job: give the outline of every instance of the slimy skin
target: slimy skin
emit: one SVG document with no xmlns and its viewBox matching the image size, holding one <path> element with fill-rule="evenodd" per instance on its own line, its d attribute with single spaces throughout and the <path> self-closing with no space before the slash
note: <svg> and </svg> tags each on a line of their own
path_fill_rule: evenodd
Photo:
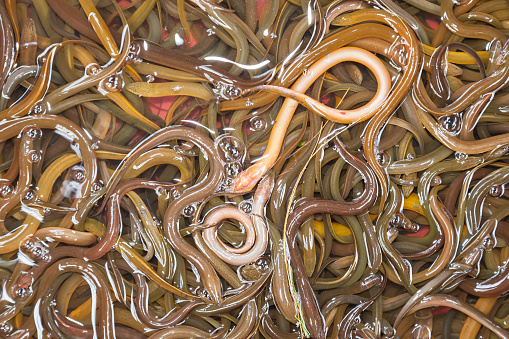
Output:
<svg viewBox="0 0 509 339">
<path fill-rule="evenodd" d="M 227 263 L 238 266 L 248 264 L 254 261 L 258 258 L 265 252 L 268 241 L 268 230 L 264 215 L 264 207 L 266 202 L 270 196 L 274 182 L 273 177 L 267 176 L 260 183 L 254 197 L 253 208 L 253 212 L 250 219 L 245 213 L 234 207 L 230 206 L 225 206 L 217 208 L 208 214 L 204 221 L 204 225 L 211 224 L 217 224 L 222 220 L 229 218 L 238 220 L 246 229 L 246 242 L 241 248 L 234 248 L 225 245 L 222 241 L 218 239 L 216 232 L 217 226 L 208 228 L 203 231 L 203 236 L 206 243 L 217 256 Z"/>
<path fill-rule="evenodd" d="M 238 175 L 234 180 L 231 191 L 237 193 L 245 192 L 251 190 L 265 173 L 273 166 L 277 159 L 288 127 L 297 107 L 301 104 L 334 122 L 347 124 L 359 122 L 370 118 L 388 95 L 391 88 L 391 82 L 389 74 L 382 62 L 372 53 L 356 47 L 346 47 L 337 50 L 325 56 L 312 65 L 295 83 L 290 89 L 267 85 L 263 85 L 252 88 L 252 90 L 260 90 L 274 92 L 287 97 L 278 115 L 274 124 L 266 150 L 260 159 L 253 165 Z M 338 110 L 327 106 L 303 94 L 317 78 L 331 67 L 344 61 L 351 61 L 363 64 L 373 72 L 378 82 L 377 92 L 371 101 L 359 108 L 351 110 Z"/>
</svg>

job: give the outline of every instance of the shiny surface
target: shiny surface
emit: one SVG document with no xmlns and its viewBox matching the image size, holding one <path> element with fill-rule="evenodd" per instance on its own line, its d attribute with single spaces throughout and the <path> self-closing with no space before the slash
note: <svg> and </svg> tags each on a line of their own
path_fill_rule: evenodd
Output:
<svg viewBox="0 0 509 339">
<path fill-rule="evenodd" d="M 329 1 L 232 0 L 228 1 L 190 0 L 131 1 L 3 0 L 0 9 L 0 338 L 320 338 L 406 339 L 411 338 L 509 338 L 509 165 L 509 59 L 509 6 L 506 0 L 429 1 L 425 0 Z"/>
</svg>

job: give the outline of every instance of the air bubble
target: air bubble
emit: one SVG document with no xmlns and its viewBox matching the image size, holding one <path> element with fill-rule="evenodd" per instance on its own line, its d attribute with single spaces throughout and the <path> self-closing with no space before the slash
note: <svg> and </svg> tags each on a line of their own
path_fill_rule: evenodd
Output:
<svg viewBox="0 0 509 339">
<path fill-rule="evenodd" d="M 37 195 L 36 196 L 36 192 L 32 189 L 28 189 L 26 193 L 24 194 L 23 199 L 25 202 L 29 202 L 35 200 Z"/>
<path fill-rule="evenodd" d="M 455 154 L 454 155 L 456 160 L 466 160 L 468 157 L 468 155 L 464 153 L 459 152 L 455 152 Z"/>
<path fill-rule="evenodd" d="M 384 331 L 386 337 L 389 338 L 394 338 L 396 334 L 395 330 L 391 327 L 387 327 Z"/>
<path fill-rule="evenodd" d="M 31 115 L 41 115 L 46 113 L 47 112 L 47 108 L 46 105 L 40 102 L 38 102 L 32 106 L 28 114 Z"/>
<path fill-rule="evenodd" d="M 242 170 L 242 166 L 238 163 L 229 163 L 225 165 L 225 172 L 228 177 L 234 177 L 238 175 Z"/>
<path fill-rule="evenodd" d="M 239 209 L 248 214 L 252 212 L 252 201 L 248 200 L 243 200 L 238 206 Z"/>
<path fill-rule="evenodd" d="M 10 323 L 6 322 L 2 324 L 0 324 L 0 333 L 1 335 L 6 337 L 10 334 L 11 334 L 14 329 L 13 325 Z"/>
<path fill-rule="evenodd" d="M 241 95 L 241 90 L 238 88 L 231 86 L 227 86 L 225 89 L 223 97 L 227 99 L 233 99 Z"/>
<path fill-rule="evenodd" d="M 74 169 L 71 176 L 73 181 L 79 182 L 80 183 L 84 182 L 86 177 L 85 172 L 83 169 Z"/>
<path fill-rule="evenodd" d="M 379 152 L 376 156 L 376 158 L 379 164 L 382 166 L 388 165 L 390 159 L 389 155 L 385 152 Z"/>
<path fill-rule="evenodd" d="M 430 184 L 433 188 L 434 187 L 438 186 L 442 184 L 442 180 L 440 176 L 438 175 L 437 175 L 433 177 Z"/>
<path fill-rule="evenodd" d="M 6 198 L 10 196 L 13 192 L 14 188 L 12 185 L 4 185 L 0 187 L 0 197 L 5 199 Z"/>
<path fill-rule="evenodd" d="M 138 63 L 142 61 L 143 60 L 139 57 L 139 53 L 141 49 L 141 48 L 139 44 L 134 43 L 129 46 L 129 50 L 127 56 L 126 61 L 132 63 Z"/>
<path fill-rule="evenodd" d="M 149 74 L 150 75 L 146 75 L 146 81 L 147 83 L 151 83 L 155 81 L 155 77 L 153 75 Z"/>
<path fill-rule="evenodd" d="M 96 192 L 103 188 L 104 187 L 104 183 L 100 180 L 95 182 L 94 182 L 91 189 L 93 191 L 91 192 Z"/>
<path fill-rule="evenodd" d="M 242 92 L 240 88 L 233 86 L 230 84 L 226 84 L 222 82 L 214 82 L 214 86 L 213 91 L 217 96 L 223 99 L 230 100 L 234 99 L 240 96 Z"/>
<path fill-rule="evenodd" d="M 193 217 L 196 212 L 196 206 L 194 205 L 189 205 L 185 207 L 183 211 L 183 216 L 188 218 Z"/>
<path fill-rule="evenodd" d="M 168 191 L 162 187 L 156 187 L 155 192 L 157 196 L 166 196 L 166 192 Z"/>
<path fill-rule="evenodd" d="M 250 282 L 259 280 L 265 270 L 266 269 L 261 266 L 256 264 L 247 264 L 247 265 L 240 266 L 238 270 L 238 274 L 243 281 Z"/>
<path fill-rule="evenodd" d="M 26 131 L 26 135 L 30 138 L 35 141 L 35 140 L 39 140 L 42 136 L 42 130 L 34 127 L 35 128 L 30 128 Z"/>
<path fill-rule="evenodd" d="M 419 231 L 420 230 L 420 226 L 418 224 L 411 222 L 407 224 L 406 229 L 412 232 L 414 232 L 414 233 Z"/>
<path fill-rule="evenodd" d="M 42 158 L 42 156 L 40 152 L 35 150 L 31 150 L 28 154 L 28 161 L 31 163 L 35 163 L 39 162 Z"/>
<path fill-rule="evenodd" d="M 439 118 L 438 120 L 440 127 L 450 134 L 452 135 L 456 135 L 460 132 L 462 124 L 461 116 L 458 114 L 449 114 L 451 115 L 446 115 Z"/>
<path fill-rule="evenodd" d="M 270 269 L 270 261 L 266 259 L 268 258 L 263 257 L 259 257 L 254 263 L 254 264 L 263 269 L 266 270 Z"/>
<path fill-rule="evenodd" d="M 398 70 L 402 66 L 406 65 L 408 61 L 406 47 L 407 45 L 405 40 L 403 39 L 397 39 L 391 45 L 388 52 L 389 52 L 391 62 Z"/>
<path fill-rule="evenodd" d="M 206 290 L 202 287 L 198 287 L 195 293 L 201 297 L 202 299 L 210 301 L 212 300 L 210 295 L 207 290 Z"/>
<path fill-rule="evenodd" d="M 237 138 L 233 136 L 229 135 L 223 135 L 216 139 L 215 143 L 221 157 L 223 161 L 230 162 L 235 162 L 239 161 L 242 162 L 245 154 L 245 148 L 242 142 Z"/>
<path fill-rule="evenodd" d="M 491 235 L 486 238 L 485 239 L 483 245 L 484 245 L 486 250 L 491 250 L 495 247 L 496 243 L 496 239 L 492 236 Z"/>
<path fill-rule="evenodd" d="M 24 298 L 28 296 L 29 294 L 29 290 L 26 288 L 17 288 L 15 292 L 15 296 L 19 298 Z"/>
<path fill-rule="evenodd" d="M 123 78 L 119 75 L 115 74 L 101 81 L 99 85 L 99 89 L 100 91 L 113 92 L 118 92 L 122 91 L 124 84 Z"/>
<path fill-rule="evenodd" d="M 182 194 L 182 191 L 181 190 L 176 188 L 177 189 L 172 189 L 171 192 L 171 197 L 175 200 L 179 198 Z"/>
<path fill-rule="evenodd" d="M 259 131 L 264 130 L 267 126 L 266 120 L 260 117 L 252 117 L 254 118 L 250 119 L 250 125 L 251 129 L 255 131 Z"/>
<path fill-rule="evenodd" d="M 90 75 L 97 75 L 101 71 L 101 67 L 99 64 L 95 63 L 90 63 L 92 64 L 88 64 L 85 68 L 85 74 Z"/>
<path fill-rule="evenodd" d="M 246 106 L 249 106 L 247 107 L 252 106 L 255 104 L 248 98 L 246 101 Z"/>
<path fill-rule="evenodd" d="M 498 198 L 504 195 L 505 191 L 505 189 L 504 185 L 499 185 L 491 188 L 489 192 L 490 196 L 493 197 Z"/>
<path fill-rule="evenodd" d="M 32 251 L 31 250 L 35 245 L 34 241 L 30 239 L 26 241 L 22 244 L 22 248 L 28 251 Z"/>
<path fill-rule="evenodd" d="M 30 253 L 34 255 L 36 257 L 40 256 L 41 254 L 42 256 L 42 249 L 38 246 L 34 246 L 30 251 Z"/>
<path fill-rule="evenodd" d="M 405 218 L 399 213 L 395 213 L 397 214 L 394 214 L 389 223 L 390 226 L 394 227 L 398 227 L 403 225 L 404 221 Z"/>
</svg>

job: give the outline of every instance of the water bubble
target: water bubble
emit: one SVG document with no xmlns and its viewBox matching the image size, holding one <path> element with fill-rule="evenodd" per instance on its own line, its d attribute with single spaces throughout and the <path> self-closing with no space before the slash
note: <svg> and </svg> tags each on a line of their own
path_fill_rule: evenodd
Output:
<svg viewBox="0 0 509 339">
<path fill-rule="evenodd" d="M 35 200 L 37 195 L 35 191 L 32 189 L 28 189 L 25 194 L 24 193 L 23 199 L 25 202 L 29 202 Z"/>
<path fill-rule="evenodd" d="M 274 39 L 278 37 L 277 36 L 275 33 L 271 33 L 270 36 L 270 38 Z"/>
<path fill-rule="evenodd" d="M 171 197 L 175 200 L 179 198 L 182 195 L 182 191 L 180 189 L 176 188 L 171 190 Z"/>
<path fill-rule="evenodd" d="M 395 213 L 389 222 L 389 225 L 393 227 L 398 227 L 403 225 L 405 218 L 399 213 Z"/>
<path fill-rule="evenodd" d="M 390 55 L 390 63 L 398 69 L 402 66 L 407 64 L 408 60 L 407 55 L 407 45 L 408 45 L 404 39 L 398 39 L 394 41 L 389 48 L 388 54 Z"/>
<path fill-rule="evenodd" d="M 161 187 L 156 187 L 155 192 L 157 196 L 165 196 L 167 192 L 165 188 Z"/>
<path fill-rule="evenodd" d="M 73 170 L 71 176 L 73 181 L 79 182 L 80 183 L 84 182 L 86 177 L 85 172 L 83 169 L 80 169 L 78 168 Z"/>
<path fill-rule="evenodd" d="M 92 64 L 88 64 L 85 68 L 85 74 L 90 75 L 98 75 L 101 70 L 102 69 L 100 65 L 96 63 L 90 63 Z"/>
<path fill-rule="evenodd" d="M 263 257 L 260 257 L 253 263 L 259 267 L 264 269 L 267 270 L 270 268 L 270 262 L 267 258 Z"/>
<path fill-rule="evenodd" d="M 396 331 L 391 327 L 387 327 L 386 329 L 385 327 L 384 333 L 387 338 L 394 338 L 396 334 Z"/>
<path fill-rule="evenodd" d="M 103 184 L 102 180 L 97 180 L 99 181 L 94 182 L 91 189 L 93 191 L 91 192 L 96 192 L 103 188 L 104 186 L 104 182 Z"/>
<path fill-rule="evenodd" d="M 189 205 L 184 208 L 183 213 L 184 217 L 190 218 L 191 217 L 196 213 L 196 209 L 197 210 L 195 205 Z"/>
<path fill-rule="evenodd" d="M 491 250 L 495 247 L 496 243 L 496 239 L 492 236 L 490 235 L 484 239 L 484 241 L 483 245 L 484 245 L 486 250 Z"/>
<path fill-rule="evenodd" d="M 455 152 L 455 154 L 454 155 L 456 160 L 466 160 L 468 157 L 468 155 L 464 153 L 459 152 Z"/>
<path fill-rule="evenodd" d="M 155 77 L 153 75 L 149 74 L 150 75 L 146 75 L 146 81 L 147 83 L 151 83 L 155 81 Z"/>
<path fill-rule="evenodd" d="M 27 160 L 31 163 L 36 163 L 40 161 L 42 157 L 41 153 L 40 151 L 32 150 L 28 153 Z"/>
<path fill-rule="evenodd" d="M 1 335 L 6 337 L 13 332 L 14 328 L 12 324 L 7 322 L 0 324 L 0 333 Z"/>
<path fill-rule="evenodd" d="M 240 266 L 238 270 L 238 274 L 243 281 L 251 282 L 252 281 L 256 281 L 260 279 L 262 275 L 265 270 L 264 268 L 258 265 L 254 264 L 247 264 L 247 265 Z"/>
<path fill-rule="evenodd" d="M 250 122 L 250 126 L 252 130 L 256 131 L 260 131 L 265 129 L 267 126 L 266 120 L 260 117 L 254 117 L 248 122 Z"/>
<path fill-rule="evenodd" d="M 505 189 L 504 185 L 498 185 L 492 187 L 489 192 L 490 196 L 497 198 L 498 198 L 504 195 L 505 191 Z"/>
<path fill-rule="evenodd" d="M 415 155 L 411 153 L 408 153 L 406 157 L 407 160 L 411 160 L 415 159 Z"/>
<path fill-rule="evenodd" d="M 29 239 L 27 240 L 22 244 L 22 248 L 28 251 L 29 251 L 35 246 L 35 242 L 33 240 Z"/>
<path fill-rule="evenodd" d="M 139 56 L 139 52 L 141 51 L 141 47 L 139 44 L 135 43 L 134 43 L 129 46 L 129 50 L 126 58 L 127 62 L 134 63 L 141 62 L 142 60 Z"/>
<path fill-rule="evenodd" d="M 46 105 L 40 102 L 38 102 L 32 106 L 28 114 L 31 115 L 41 115 L 46 113 L 47 112 L 47 108 Z"/>
<path fill-rule="evenodd" d="M 26 132 L 26 135 L 30 138 L 35 141 L 36 140 L 40 139 L 42 136 L 42 131 L 40 128 L 32 127 L 33 128 L 29 128 Z"/>
<path fill-rule="evenodd" d="M 379 152 L 376 156 L 376 158 L 379 164 L 382 166 L 388 165 L 390 159 L 389 155 L 385 152 Z"/>
<path fill-rule="evenodd" d="M 232 99 L 236 98 L 241 95 L 241 91 L 239 88 L 231 86 L 226 86 L 222 92 L 222 97 L 226 99 Z M 248 100 L 249 102 L 249 99 Z"/>
<path fill-rule="evenodd" d="M 216 34 L 214 30 L 211 28 L 210 28 L 206 30 L 207 36 L 211 36 Z"/>
<path fill-rule="evenodd" d="M 418 224 L 411 222 L 409 223 L 407 223 L 406 228 L 408 230 L 415 233 L 416 231 L 417 233 L 420 229 L 420 226 Z"/>
<path fill-rule="evenodd" d="M 234 162 L 236 163 L 229 163 L 225 165 L 225 172 L 228 177 L 234 177 L 238 175 L 242 170 L 242 166 L 238 163 Z"/>
<path fill-rule="evenodd" d="M 100 82 L 99 86 L 99 90 L 101 90 L 109 92 L 118 92 L 122 91 L 124 84 L 123 78 L 118 74 L 114 74 L 105 79 Z"/>
<path fill-rule="evenodd" d="M 231 162 L 242 161 L 244 157 L 245 153 L 245 148 L 242 142 L 237 138 L 233 136 L 229 135 L 223 135 L 215 140 L 216 148 L 217 148 L 222 159 L 227 162 Z"/>
<path fill-rule="evenodd" d="M 439 118 L 438 120 L 440 127 L 449 133 L 449 134 L 456 135 L 460 132 L 462 124 L 462 120 L 460 115 L 458 114 L 449 114 L 451 115 L 446 115 Z"/>
<path fill-rule="evenodd" d="M 238 206 L 239 209 L 246 213 L 251 213 L 252 211 L 252 201 L 248 200 L 243 200 Z"/>
<path fill-rule="evenodd" d="M 439 175 L 435 175 L 432 179 L 430 184 L 433 188 L 434 187 L 438 186 L 442 184 L 442 180 L 440 176 Z"/>
<path fill-rule="evenodd" d="M 246 101 L 246 106 L 252 106 L 255 104 L 248 98 Z"/>
<path fill-rule="evenodd" d="M 19 298 L 24 298 L 28 296 L 29 294 L 29 289 L 27 288 L 17 288 L 15 292 L 15 296 Z"/>
<path fill-rule="evenodd" d="M 36 242 L 32 248 L 31 247 L 30 252 L 33 256 L 35 260 L 36 259 L 38 260 L 44 257 L 47 257 L 48 255 L 48 249 L 40 242 Z"/>
<path fill-rule="evenodd" d="M 200 286 L 200 287 L 197 288 L 195 293 L 201 297 L 201 298 L 205 300 L 212 301 L 211 297 L 207 290 Z"/>
<path fill-rule="evenodd" d="M 12 193 L 14 189 L 15 188 L 11 185 L 4 185 L 0 187 L 0 197 L 5 199 L 5 198 L 9 197 Z"/>
<path fill-rule="evenodd" d="M 220 183 L 217 188 L 217 192 L 222 192 L 226 191 L 228 187 L 224 181 Z"/>
</svg>

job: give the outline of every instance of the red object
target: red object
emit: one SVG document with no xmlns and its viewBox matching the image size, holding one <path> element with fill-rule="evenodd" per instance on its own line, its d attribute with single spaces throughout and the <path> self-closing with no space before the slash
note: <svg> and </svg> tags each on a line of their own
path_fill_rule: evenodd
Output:
<svg viewBox="0 0 509 339">
<path fill-rule="evenodd" d="M 416 237 L 422 237 L 426 236 L 429 232 L 429 226 L 420 226 L 420 230 L 414 233 L 409 233 L 405 235 Z"/>
<path fill-rule="evenodd" d="M 449 307 L 439 307 L 432 311 L 433 316 L 435 316 L 445 314 L 451 310 L 451 308 Z"/>
<path fill-rule="evenodd" d="M 437 30 L 439 26 L 440 23 L 436 18 L 432 17 L 427 17 L 426 20 L 427 25 L 434 30 Z"/>
</svg>

